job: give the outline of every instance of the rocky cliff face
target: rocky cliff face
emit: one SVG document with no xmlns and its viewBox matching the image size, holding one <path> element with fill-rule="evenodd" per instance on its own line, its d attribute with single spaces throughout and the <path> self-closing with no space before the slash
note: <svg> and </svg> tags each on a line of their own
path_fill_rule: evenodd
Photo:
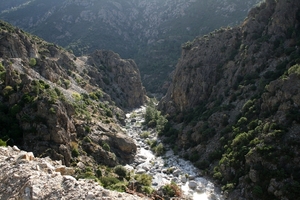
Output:
<svg viewBox="0 0 300 200">
<path fill-rule="evenodd" d="M 114 166 L 119 163 L 130 162 L 136 152 L 136 145 L 124 132 L 120 126 L 124 122 L 125 114 L 119 107 L 130 109 L 144 104 L 146 99 L 144 91 L 136 64 L 131 60 L 123 60 L 116 54 L 112 52 L 100 51 L 88 56 L 78 57 L 55 45 L 51 44 L 0 21 L 0 66 L 1 78 L 0 82 L 1 136 L 3 140 L 9 139 L 8 144 L 17 144 L 28 151 L 32 151 L 39 156 L 49 156 L 54 159 L 59 160 L 68 166 L 81 162 L 88 166 L 94 162 Z"/>
<path fill-rule="evenodd" d="M 92 66 L 98 66 L 98 68 L 93 68 L 89 73 L 95 83 L 100 85 L 114 100 L 117 104 L 126 107 L 132 108 L 137 107 L 141 105 L 146 102 L 145 94 L 145 90 L 142 85 L 139 70 L 137 66 L 134 61 L 130 59 L 128 60 L 121 59 L 119 55 L 110 51 L 96 51 L 95 53 L 91 54 L 88 58 L 87 62 Z M 100 82 L 98 81 L 100 77 Z M 102 77 L 102 82 L 101 79 L 101 75 Z"/>
<path fill-rule="evenodd" d="M 202 169 L 211 169 L 210 174 L 224 185 L 223 189 L 235 197 L 242 196 L 246 199 L 294 199 L 298 195 L 299 175 L 296 171 L 299 167 L 298 157 L 299 153 L 299 119 L 299 64 L 300 53 L 298 48 L 300 39 L 300 1 L 280 1 L 268 0 L 251 10 L 242 25 L 237 27 L 217 30 L 184 45 L 181 57 L 174 72 L 173 81 L 166 95 L 160 103 L 159 107 L 168 114 L 174 123 L 176 143 L 190 153 L 186 157 L 192 160 Z"/>
</svg>

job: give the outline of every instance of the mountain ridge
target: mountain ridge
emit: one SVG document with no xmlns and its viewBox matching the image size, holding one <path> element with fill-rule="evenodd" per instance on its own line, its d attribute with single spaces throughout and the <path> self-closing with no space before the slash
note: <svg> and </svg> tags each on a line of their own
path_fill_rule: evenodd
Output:
<svg viewBox="0 0 300 200">
<path fill-rule="evenodd" d="M 169 78 L 169 74 L 173 70 L 177 60 L 180 55 L 180 47 L 182 43 L 192 39 L 197 36 L 205 34 L 222 26 L 233 25 L 240 22 L 246 15 L 247 11 L 260 0 L 238 1 L 240 0 L 222 1 L 217 0 L 211 1 L 197 1 L 193 0 L 187 1 L 183 0 L 175 1 L 168 0 L 162 1 L 155 0 L 147 1 L 145 0 L 141 1 L 133 0 L 124 2 L 116 0 L 112 1 L 55 1 L 47 2 L 35 0 L 25 6 L 0 13 L 0 18 L 5 20 L 45 39 L 72 50 L 77 55 L 89 54 L 98 49 L 112 50 L 118 53 L 123 57 L 128 58 L 133 58 L 140 68 L 142 79 L 148 91 L 153 92 L 165 92 L 167 87 L 162 87 Z M 7 7 L 4 0 L 1 6 L 4 10 Z"/>
</svg>

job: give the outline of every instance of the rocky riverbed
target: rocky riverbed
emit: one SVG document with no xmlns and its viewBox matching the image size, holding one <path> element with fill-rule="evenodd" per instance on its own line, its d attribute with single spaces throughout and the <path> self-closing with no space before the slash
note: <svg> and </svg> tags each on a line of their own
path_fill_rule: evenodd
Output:
<svg viewBox="0 0 300 200">
<path fill-rule="evenodd" d="M 138 151 L 133 164 L 125 166 L 129 169 L 134 169 L 136 173 L 145 173 L 150 174 L 153 178 L 152 188 L 158 189 L 162 186 L 169 183 L 174 182 L 180 187 L 188 199 L 207 200 L 220 200 L 224 199 L 219 188 L 215 187 L 213 183 L 205 178 L 200 176 L 200 171 L 190 162 L 185 160 L 174 154 L 170 147 L 164 146 L 167 150 L 163 156 L 157 156 L 151 151 L 149 145 L 145 142 L 148 140 L 156 140 L 159 144 L 160 141 L 155 130 L 151 129 L 147 130 L 150 134 L 146 139 L 141 136 L 145 130 L 142 130 L 142 124 L 144 121 L 143 115 L 146 109 L 144 106 L 126 115 L 126 128 L 127 134 L 133 138 L 136 142 L 138 149 Z"/>
</svg>

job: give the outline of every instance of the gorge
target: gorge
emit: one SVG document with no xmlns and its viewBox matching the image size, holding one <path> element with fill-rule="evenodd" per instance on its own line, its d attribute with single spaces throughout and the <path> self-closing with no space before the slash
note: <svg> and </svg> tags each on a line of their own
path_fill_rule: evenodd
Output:
<svg viewBox="0 0 300 200">
<path fill-rule="evenodd" d="M 0 22 L 0 144 L 12 146 L 0 149 L 1 171 L 9 171 L 10 176 L 0 175 L 2 200 L 15 195 L 22 199 L 34 199 L 27 194 L 48 195 L 52 198 L 65 194 L 72 195 L 71 189 L 82 184 L 82 196 L 75 196 L 82 199 L 111 198 L 136 199 L 143 198 L 166 199 L 176 196 L 183 195 L 178 199 L 191 199 L 193 195 L 206 199 L 299 199 L 300 183 L 299 164 L 300 96 L 300 2 L 296 0 L 265 0 L 250 10 L 246 19 L 238 26 L 222 28 L 183 43 L 181 56 L 172 75 L 172 79 L 165 95 L 157 104 L 147 97 L 138 66 L 133 59 L 125 59 L 110 50 L 97 50 L 89 54 L 77 56 L 61 47 L 30 34 L 1 20 Z M 26 180 L 17 171 L 23 167 L 34 171 L 34 176 L 58 177 L 59 195 L 52 191 L 40 193 L 40 188 L 21 181 L 19 186 L 14 185 L 23 192 L 16 193 L 9 184 L 17 184 L 19 180 Z M 134 195 L 112 192 L 107 189 L 130 193 Z M 89 187 L 101 191 L 88 193 Z M 190 194 L 181 195 L 188 189 Z M 28 180 L 34 180 L 32 176 L 27 176 Z M 134 109 L 147 105 L 138 111 Z M 42 162 L 50 164 L 46 166 Z"/>
</svg>

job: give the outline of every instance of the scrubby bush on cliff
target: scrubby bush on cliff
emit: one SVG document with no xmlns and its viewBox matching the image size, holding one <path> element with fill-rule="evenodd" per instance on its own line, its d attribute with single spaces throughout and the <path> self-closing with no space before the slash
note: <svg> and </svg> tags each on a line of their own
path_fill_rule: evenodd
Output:
<svg viewBox="0 0 300 200">
<path fill-rule="evenodd" d="M 35 63 L 37 63 L 35 58 L 30 58 L 29 63 L 30 66 L 33 67 L 37 64 Z"/>
</svg>

